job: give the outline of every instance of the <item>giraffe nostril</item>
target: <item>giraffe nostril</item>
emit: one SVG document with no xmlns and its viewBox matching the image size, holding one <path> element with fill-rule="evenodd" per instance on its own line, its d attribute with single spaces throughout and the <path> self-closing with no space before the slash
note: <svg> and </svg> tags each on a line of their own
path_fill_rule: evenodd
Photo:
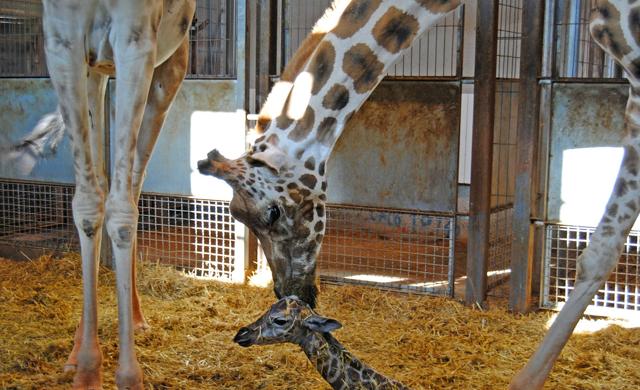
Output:
<svg viewBox="0 0 640 390">
<path fill-rule="evenodd" d="M 211 167 L 210 161 L 207 159 L 203 159 L 205 160 L 199 160 L 197 164 L 198 171 L 199 170 L 202 174 L 202 171 L 207 169 Z"/>
<path fill-rule="evenodd" d="M 251 331 L 248 327 L 243 327 L 238 331 L 233 340 L 236 343 L 243 347 L 247 347 L 251 345 L 252 345 L 253 341 L 251 337 Z"/>
</svg>

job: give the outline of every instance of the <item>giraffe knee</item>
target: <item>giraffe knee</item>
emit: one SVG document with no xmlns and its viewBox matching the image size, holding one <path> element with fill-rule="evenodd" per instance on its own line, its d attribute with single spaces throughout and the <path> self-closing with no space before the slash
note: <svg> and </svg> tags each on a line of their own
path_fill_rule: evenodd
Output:
<svg viewBox="0 0 640 390">
<path fill-rule="evenodd" d="M 76 192 L 72 201 L 72 205 L 74 220 L 77 230 L 90 238 L 94 237 L 97 231 L 101 228 L 104 218 L 104 196 L 101 190 L 97 189 L 93 191 L 88 191 L 83 188 L 76 188 Z"/>
<path fill-rule="evenodd" d="M 592 250 L 588 247 L 578 259 L 576 266 L 576 281 L 581 282 L 604 283 L 615 266 L 617 262 L 618 257 L 616 253 L 606 253 L 609 252 L 616 252 L 615 250 L 609 251 L 602 250 L 598 251 Z"/>
<path fill-rule="evenodd" d="M 118 248 L 126 248 L 131 246 L 135 235 L 138 216 L 138 211 L 137 207 L 133 202 L 125 201 L 110 200 L 107 202 L 106 219 L 106 224 L 107 232 L 113 244 Z"/>
</svg>

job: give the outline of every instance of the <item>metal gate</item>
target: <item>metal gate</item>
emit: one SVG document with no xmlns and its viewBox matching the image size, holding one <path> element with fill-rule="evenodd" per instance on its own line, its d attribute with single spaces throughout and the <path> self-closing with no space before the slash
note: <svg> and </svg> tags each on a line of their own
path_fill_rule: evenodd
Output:
<svg viewBox="0 0 640 390">
<path fill-rule="evenodd" d="M 547 225 L 546 230 L 546 248 L 543 277 L 544 285 L 542 300 L 542 306 L 548 308 L 560 308 L 567 300 L 574 286 L 576 277 L 576 260 L 588 244 L 595 228 L 563 225 Z M 640 231 L 632 231 L 629 235 L 618 263 L 611 276 L 598 291 L 587 311 L 589 314 L 609 316 L 614 315 L 626 315 L 619 310 L 640 312 Z"/>
<path fill-rule="evenodd" d="M 622 76 L 622 69 L 592 41 L 588 28 L 591 11 L 596 7 L 596 0 L 558 0 L 549 3 L 552 18 L 552 32 L 547 43 L 550 53 L 547 104 L 551 118 L 547 125 L 549 134 L 546 215 L 543 260 L 541 306 L 548 308 L 560 308 L 566 301 L 574 286 L 576 275 L 576 260 L 588 243 L 602 214 L 612 186 L 622 152 L 621 147 L 624 134 L 624 112 L 626 100 L 627 82 Z M 598 315 L 616 316 L 640 310 L 640 261 L 638 245 L 639 235 L 637 222 L 626 242 L 618 264 L 610 278 L 598 292 L 587 312 Z M 598 169 L 589 166 L 593 160 L 598 160 Z M 586 176 L 579 173 L 590 172 Z M 587 198 L 588 205 L 582 203 Z"/>
</svg>

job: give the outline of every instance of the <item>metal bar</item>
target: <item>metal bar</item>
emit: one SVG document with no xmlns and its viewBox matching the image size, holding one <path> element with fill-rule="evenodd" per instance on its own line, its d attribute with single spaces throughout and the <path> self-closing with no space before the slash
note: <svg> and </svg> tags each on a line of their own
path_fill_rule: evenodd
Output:
<svg viewBox="0 0 640 390">
<path fill-rule="evenodd" d="M 453 298 L 455 295 L 455 251 L 456 229 L 456 217 L 452 217 L 450 221 L 449 238 L 449 250 L 448 257 L 449 255 L 448 268 L 448 278 L 447 295 Z"/>
<path fill-rule="evenodd" d="M 549 292 L 551 276 L 550 275 L 551 247 L 551 243 L 552 239 L 551 236 L 553 231 L 551 226 L 547 226 L 544 230 L 545 232 L 544 236 L 545 244 L 544 256 L 541 285 L 542 294 L 540 296 L 540 305 L 543 307 L 548 307 L 550 304 Z"/>
<path fill-rule="evenodd" d="M 467 275 L 465 295 L 465 300 L 468 305 L 483 304 L 486 296 L 487 272 L 489 249 L 491 183 L 493 132 L 495 109 L 497 36 L 498 24 L 498 0 L 488 0 L 478 3 L 477 26 L 483 26 L 477 29 L 475 66 L 475 89 L 474 99 L 472 164 L 470 196 L 470 210 L 467 264 Z"/>
<path fill-rule="evenodd" d="M 270 79 L 269 81 L 271 57 L 271 44 L 272 40 L 271 36 L 272 32 L 271 27 L 271 0 L 258 0 L 256 8 L 257 21 L 256 56 L 257 65 L 256 92 L 257 107 L 261 107 L 265 101 L 269 91 Z"/>
<path fill-rule="evenodd" d="M 541 74 L 541 77 L 546 78 L 551 78 L 552 76 L 554 55 L 553 55 L 555 47 L 554 48 L 555 23 L 554 25 L 556 5 L 555 4 L 556 0 L 546 0 L 545 15 L 544 41 L 543 50 L 543 62 Z"/>
<path fill-rule="evenodd" d="M 538 138 L 539 86 L 537 78 L 541 71 L 542 45 L 543 39 L 544 3 L 536 1 L 524 2 L 523 11 L 523 21 L 522 52 L 530 54 L 521 59 L 520 67 L 519 110 L 517 134 L 517 156 L 515 196 L 512 230 L 511 284 L 509 306 L 511 310 L 518 312 L 527 312 L 531 302 L 531 287 L 533 256 L 534 226 L 530 218 L 536 213 L 535 204 L 537 191 L 536 186 L 536 177 Z"/>
</svg>

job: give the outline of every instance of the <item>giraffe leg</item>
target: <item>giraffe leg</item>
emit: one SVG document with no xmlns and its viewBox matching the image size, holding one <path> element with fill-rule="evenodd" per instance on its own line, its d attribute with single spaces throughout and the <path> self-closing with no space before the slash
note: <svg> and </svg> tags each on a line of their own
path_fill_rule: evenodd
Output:
<svg viewBox="0 0 640 390">
<path fill-rule="evenodd" d="M 87 94 L 87 68 L 84 62 L 84 50 L 82 37 L 70 26 L 58 27 L 55 33 L 59 39 L 47 41 L 46 52 L 51 79 L 58 96 L 62 117 L 71 138 L 74 158 L 74 168 L 76 183 L 75 192 L 72 203 L 74 222 L 79 235 L 82 261 L 83 299 L 82 320 L 75 337 L 75 346 L 70 358 L 77 367 L 73 387 L 84 389 L 96 389 L 102 387 L 102 357 L 97 336 L 97 275 L 99 254 L 104 216 L 104 193 L 99 185 L 102 172 L 95 169 L 91 152 L 90 137 L 89 104 Z"/>
<path fill-rule="evenodd" d="M 183 42 L 173 55 L 162 64 L 154 70 L 153 77 L 137 142 L 133 173 L 133 187 L 136 205 L 138 203 L 141 192 L 147 165 L 169 109 L 185 76 L 187 70 L 189 41 L 186 35 Z M 149 329 L 149 326 L 145 320 L 141 310 L 135 281 L 136 277 L 135 261 L 132 261 L 132 277 L 133 319 L 135 328 L 141 330 Z M 137 239 L 134 243 L 134 253 L 137 257 Z"/>
<path fill-rule="evenodd" d="M 614 189 L 607 205 L 605 214 L 599 224 L 588 246 L 577 260 L 577 280 L 571 295 L 537 350 L 525 366 L 512 380 L 510 389 L 541 389 L 562 349 L 568 340 L 580 318 L 598 290 L 607 279 L 617 264 L 627 236 L 640 211 L 640 83 L 632 81 L 626 112 L 629 134 L 625 147 L 625 152 Z"/>
<path fill-rule="evenodd" d="M 88 95 L 89 123 L 90 127 L 89 136 L 89 142 L 91 149 L 92 164 L 97 175 L 98 183 L 104 194 L 108 191 L 104 161 L 104 99 L 108 77 L 98 73 L 90 72 L 88 76 L 87 90 L 93 92 Z M 74 338 L 74 346 L 64 366 L 64 371 L 74 371 L 77 366 L 77 357 L 82 340 L 83 319 L 84 315 L 82 315 Z"/>
<path fill-rule="evenodd" d="M 119 389 L 143 389 L 142 372 L 136 356 L 134 346 L 132 264 L 138 212 L 132 180 L 134 160 L 137 140 L 152 77 L 156 56 L 156 38 L 162 7 L 162 1 L 151 4 L 146 12 L 139 12 L 137 2 L 117 2 L 115 13 L 121 15 L 137 15 L 135 20 L 128 17 L 114 18 L 113 30 L 122 32 L 122 36 L 116 37 L 114 51 L 115 63 L 118 74 L 116 81 L 116 113 L 115 126 L 114 167 L 110 191 L 106 204 L 106 228 L 111 241 L 115 261 L 119 324 L 119 360 L 116 372 L 116 383 Z"/>
</svg>

